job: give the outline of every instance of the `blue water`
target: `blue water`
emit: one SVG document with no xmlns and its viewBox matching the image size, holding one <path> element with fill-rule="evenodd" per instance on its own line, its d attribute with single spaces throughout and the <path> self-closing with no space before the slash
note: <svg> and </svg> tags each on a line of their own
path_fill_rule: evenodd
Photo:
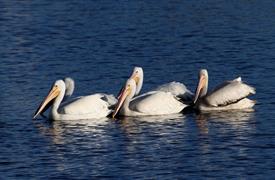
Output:
<svg viewBox="0 0 275 180">
<path fill-rule="evenodd" d="M 274 178 L 275 166 L 275 64 L 275 1 L 252 1 L 240 0 L 226 1 L 133 1 L 19 1 L 0 1 L 0 103 L 0 179 L 54 179 L 58 178 L 89 179 L 97 177 L 108 178 L 168 179 L 181 178 L 213 178 L 256 179 Z M 164 83 L 176 80 L 182 82 L 194 92 L 197 82 L 197 73 L 200 68 L 208 68 L 210 89 L 222 82 L 241 76 L 244 81 L 257 88 L 257 94 L 251 97 L 258 101 L 254 112 L 231 112 L 204 114 L 190 114 L 162 117 L 138 118 L 122 118 L 118 120 L 55 122 L 49 121 L 40 117 L 36 120 L 32 120 L 32 115 L 54 81 L 69 76 L 76 80 L 75 96 L 85 95 L 97 92 L 117 94 L 121 86 L 136 65 L 143 67 L 145 75 L 142 93 Z"/>
</svg>

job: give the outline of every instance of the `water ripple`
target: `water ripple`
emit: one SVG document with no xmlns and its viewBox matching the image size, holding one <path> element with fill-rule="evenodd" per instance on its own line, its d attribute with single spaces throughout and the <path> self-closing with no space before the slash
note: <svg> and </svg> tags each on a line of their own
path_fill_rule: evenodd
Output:
<svg viewBox="0 0 275 180">
<path fill-rule="evenodd" d="M 128 178 L 147 179 L 222 178 L 234 179 L 245 178 L 262 179 L 266 177 L 273 177 L 275 157 L 274 111 L 274 101 L 273 94 L 275 73 L 274 58 L 274 2 L 270 1 L 261 2 L 235 1 L 229 3 L 225 1 L 214 2 L 196 1 L 181 2 L 177 1 L 155 3 L 144 1 L 129 2 L 125 1 L 114 2 L 48 1 L 2 1 L 0 12 L 0 22 L 5 25 L 0 28 L 1 87 L 0 130 L 0 179 L 53 179 Z M 203 113 L 156 117 L 110 119 L 62 122 L 52 122 L 44 119 L 32 120 L 32 115 L 51 84 L 57 79 L 72 76 L 76 82 L 75 96 L 99 92 L 116 94 L 132 70 L 133 66 L 143 66 L 145 75 L 143 92 L 170 81 L 179 81 L 185 83 L 193 92 L 196 88 L 198 68 L 207 68 L 209 72 L 209 89 L 224 81 L 242 76 L 243 80 L 257 88 L 257 94 L 251 98 L 258 100 L 254 112 Z"/>
</svg>

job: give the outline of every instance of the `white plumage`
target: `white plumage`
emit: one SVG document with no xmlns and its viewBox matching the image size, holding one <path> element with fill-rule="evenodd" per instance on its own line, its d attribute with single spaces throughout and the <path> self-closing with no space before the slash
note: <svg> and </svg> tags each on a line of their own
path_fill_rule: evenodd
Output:
<svg viewBox="0 0 275 180">
<path fill-rule="evenodd" d="M 65 94 L 63 99 L 63 103 L 64 102 L 69 99 L 72 95 L 74 91 L 75 85 L 74 80 L 72 78 L 68 77 L 66 77 L 65 79 L 64 77 L 65 87 L 66 87 Z"/>
<path fill-rule="evenodd" d="M 152 91 L 158 91 L 169 92 L 183 100 L 191 100 L 193 97 L 194 96 L 192 92 L 186 88 L 186 87 L 183 83 L 172 81 L 174 82 L 167 83 L 159 86 Z"/>
<path fill-rule="evenodd" d="M 108 102 L 103 100 L 102 97 L 104 97 L 100 94 L 92 94 L 94 95 L 84 96 L 83 96 L 72 101 L 69 102 L 71 103 L 66 104 L 59 109 L 60 114 L 61 113 L 68 114 L 89 114 L 92 116 L 92 114 L 94 114 L 93 116 L 96 117 L 105 117 L 109 114 L 110 110 L 108 109 L 109 105 L 109 103 Z"/>
<path fill-rule="evenodd" d="M 242 82 L 240 77 L 236 79 L 231 81 L 228 81 L 222 84 L 216 88 L 211 92 L 207 95 L 205 99 L 208 104 L 212 106 L 222 106 L 230 104 L 235 102 L 246 97 L 251 94 L 255 94 L 255 89 L 252 87 Z"/>
<path fill-rule="evenodd" d="M 184 104 L 179 101 L 173 94 L 169 92 L 157 91 L 152 91 L 150 92 L 145 94 L 137 97 L 132 100 L 130 104 L 130 109 L 143 113 L 147 115 L 154 115 L 169 114 L 178 113 L 184 109 L 187 105 Z"/>
<path fill-rule="evenodd" d="M 67 101 L 60 106 L 65 94 L 66 86 L 63 80 L 57 80 L 53 86 L 47 97 L 46 97 L 37 110 L 34 116 L 35 119 L 47 106 L 47 105 L 53 101 L 52 106 L 50 113 L 50 118 L 54 120 L 69 120 L 92 119 L 96 119 L 105 117 L 111 113 L 110 106 L 116 103 L 114 96 L 104 94 L 100 94 L 100 93 L 87 96 L 83 96 Z"/>
<path fill-rule="evenodd" d="M 251 94 L 255 94 L 256 93 L 255 88 L 252 87 L 242 82 L 241 77 L 239 77 L 231 81 L 229 81 L 225 82 L 218 86 L 212 91 L 209 93 L 207 93 L 208 81 L 208 75 L 207 70 L 201 70 L 199 76 L 200 76 L 200 80 L 197 88 L 194 103 L 195 103 L 195 107 L 203 111 L 221 110 L 244 109 L 251 108 L 255 105 L 255 101 L 245 98 Z"/>
<path fill-rule="evenodd" d="M 136 84 L 134 80 L 130 78 L 126 83 L 125 87 L 120 96 L 120 98 L 113 114 L 113 117 L 119 112 L 120 115 L 129 116 L 137 116 L 160 115 L 178 113 L 182 111 L 186 106 L 186 105 L 180 102 L 173 94 L 169 92 L 157 91 L 152 91 L 142 95 L 138 96 L 133 99 L 132 99 L 135 94 L 136 90 Z"/>
<path fill-rule="evenodd" d="M 194 96 L 192 92 L 186 88 L 186 86 L 182 83 L 173 81 L 173 82 L 168 83 L 161 85 L 151 91 L 156 91 L 169 92 L 173 95 L 181 99 L 183 102 L 190 103 L 191 100 L 192 102 L 193 96 Z M 143 73 L 143 69 L 140 67 L 135 67 L 130 78 L 131 79 L 133 79 L 136 83 L 136 89 L 135 96 L 138 95 L 141 90 L 143 83 L 144 74 Z"/>
</svg>

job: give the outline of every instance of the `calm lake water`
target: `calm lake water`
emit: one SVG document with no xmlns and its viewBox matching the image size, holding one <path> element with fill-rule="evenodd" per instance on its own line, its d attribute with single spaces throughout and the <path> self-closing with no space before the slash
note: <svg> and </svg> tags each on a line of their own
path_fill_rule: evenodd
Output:
<svg viewBox="0 0 275 180">
<path fill-rule="evenodd" d="M 0 112 L 0 179 L 54 179 L 58 178 L 87 179 L 98 177 L 105 178 L 171 179 L 178 178 L 212 178 L 257 179 L 274 178 L 275 168 L 275 36 L 275 1 L 238 0 L 226 1 L 144 1 L 28 1 L 0 1 L 0 77 L 1 81 L 0 92 L 1 105 Z M 143 67 L 145 75 L 143 93 L 165 82 L 176 81 L 183 82 L 190 90 L 194 91 L 197 83 L 197 75 L 200 68 L 208 68 L 210 89 L 222 82 L 241 76 L 244 81 L 257 88 L 257 94 L 251 97 L 258 101 L 254 112 L 225 112 L 205 114 L 190 114 L 161 117 L 133 118 L 123 118 L 116 121 L 110 119 L 63 122 L 54 122 L 41 118 L 32 121 L 32 115 L 54 81 L 69 76 L 75 79 L 76 83 L 75 97 L 98 92 L 117 94 L 121 86 L 136 65 Z"/>
</svg>

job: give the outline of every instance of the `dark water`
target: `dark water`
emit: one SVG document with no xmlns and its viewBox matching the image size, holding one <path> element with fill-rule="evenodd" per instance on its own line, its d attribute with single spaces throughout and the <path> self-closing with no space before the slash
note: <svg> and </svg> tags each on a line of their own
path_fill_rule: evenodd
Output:
<svg viewBox="0 0 275 180">
<path fill-rule="evenodd" d="M 0 112 L 0 179 L 44 179 L 63 178 L 84 179 L 96 177 L 172 179 L 177 178 L 238 178 L 252 179 L 274 178 L 275 166 L 275 99 L 274 95 L 275 81 L 275 3 L 271 1 L 242 0 L 224 1 L 130 1 L 0 1 L 0 77 L 1 81 L 0 92 L 1 105 Z M 143 66 L 145 75 L 143 92 L 164 83 L 175 80 L 185 83 L 193 92 L 197 82 L 197 73 L 200 68 L 208 68 L 211 88 L 223 81 L 242 76 L 243 80 L 257 88 L 257 94 L 251 97 L 259 102 L 255 107 L 255 112 L 236 112 L 204 114 L 191 114 L 162 117 L 138 118 L 127 118 L 116 121 L 111 120 L 91 121 L 53 122 L 40 118 L 34 121 L 30 118 L 54 81 L 67 76 L 73 77 L 76 82 L 75 96 L 84 95 L 96 92 L 117 93 L 135 65 Z"/>
</svg>

